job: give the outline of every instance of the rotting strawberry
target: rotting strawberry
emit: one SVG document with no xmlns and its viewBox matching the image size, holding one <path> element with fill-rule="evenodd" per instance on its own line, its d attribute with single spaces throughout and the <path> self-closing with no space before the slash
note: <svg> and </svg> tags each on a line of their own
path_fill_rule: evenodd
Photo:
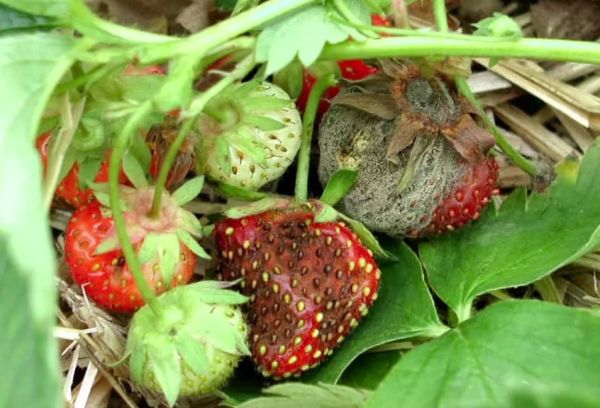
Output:
<svg viewBox="0 0 600 408">
<path fill-rule="evenodd" d="M 171 196 L 166 193 L 163 197 L 159 216 L 155 218 L 149 215 L 154 191 L 152 187 L 140 190 L 124 187 L 122 199 L 127 229 L 142 266 L 142 271 L 150 287 L 157 293 L 161 293 L 170 287 L 187 283 L 192 278 L 197 256 L 209 257 L 194 239 L 201 236 L 201 225 L 194 215 L 180 207 L 195 196 L 201 187 L 201 179 L 192 179 Z M 117 312 L 133 312 L 145 303 L 135 283 L 117 240 L 114 220 L 109 209 L 103 206 L 98 201 L 93 200 L 75 211 L 67 225 L 65 233 L 65 259 L 74 282 L 82 286 L 88 297 L 106 309 Z M 97 197 L 107 200 L 104 193 L 96 192 Z"/>
<path fill-rule="evenodd" d="M 498 172 L 499 168 L 497 162 L 493 157 L 490 157 L 470 169 L 470 170 L 456 186 L 454 190 L 440 204 L 433 214 L 433 217 L 428 228 L 432 233 L 439 233 L 461 227 L 471 221 L 479 218 L 480 212 L 488 203 L 493 195 L 500 194 L 497 185 Z"/>
<path fill-rule="evenodd" d="M 80 185 L 80 167 L 78 163 L 74 163 L 71 168 L 57 186 L 55 196 L 76 208 L 87 203 L 93 199 L 93 193 L 91 189 Z M 37 137 L 36 144 L 42 160 L 44 169 L 47 168 L 49 144 L 53 133 L 50 131 Z M 100 162 L 99 167 L 93 181 L 97 183 L 104 183 L 108 181 L 108 152 L 105 152 L 104 159 Z M 121 169 L 119 176 L 119 184 L 128 184 L 128 178 Z"/>
<path fill-rule="evenodd" d="M 377 296 L 380 274 L 371 252 L 345 224 L 340 222 L 318 222 L 313 211 L 315 207 L 309 203 L 276 209 L 236 219 L 228 218 L 216 224 L 214 233 L 219 254 L 217 272 L 219 279 L 229 280 L 242 278 L 243 293 L 249 296 L 248 319 L 251 326 L 251 348 L 253 357 L 263 375 L 277 378 L 300 374 L 324 360 L 344 339 L 368 311 Z"/>
<path fill-rule="evenodd" d="M 238 305 L 246 302 L 247 298 L 234 291 L 225 289 L 226 285 L 221 282 L 203 281 L 182 287 L 178 287 L 158 297 L 152 307 L 146 306 L 139 310 L 133 317 L 127 339 L 127 352 L 129 356 L 129 366 L 132 377 L 135 382 L 146 389 L 164 394 L 169 405 L 173 406 L 178 397 L 195 398 L 215 391 L 224 385 L 231 376 L 241 357 L 250 354 L 246 341 L 248 329 Z"/>
<path fill-rule="evenodd" d="M 319 175 L 323 185 L 341 168 L 354 168 L 358 174 L 356 183 L 340 204 L 341 211 L 364 223 L 369 229 L 396 237 L 421 237 L 460 227 L 477 216 L 495 190 L 497 171 L 487 153 L 494 144 L 494 138 L 477 124 L 473 108 L 459 93 L 450 79 L 429 66 L 420 66 L 411 61 L 381 60 L 382 73 L 346 89 L 335 98 L 332 106 L 321 122 L 319 130 L 319 144 L 320 150 Z M 467 200 L 462 208 L 455 202 L 457 195 Z M 471 192 L 480 194 L 478 199 L 471 199 Z"/>
<path fill-rule="evenodd" d="M 197 129 L 199 134 L 197 150 L 197 171 L 219 182 L 249 190 L 256 190 L 265 184 L 281 176 L 294 159 L 299 149 L 302 126 L 300 115 L 293 102 L 283 89 L 268 82 L 255 80 L 233 85 L 211 100 L 199 117 Z"/>
</svg>

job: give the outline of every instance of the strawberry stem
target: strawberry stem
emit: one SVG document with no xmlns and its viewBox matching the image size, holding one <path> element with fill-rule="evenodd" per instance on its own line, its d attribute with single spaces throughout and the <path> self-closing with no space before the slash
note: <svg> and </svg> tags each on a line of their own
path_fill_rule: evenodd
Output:
<svg viewBox="0 0 600 408">
<path fill-rule="evenodd" d="M 118 136 L 110 157 L 109 170 L 109 194 L 110 204 L 117 234 L 126 262 L 138 288 L 145 302 L 158 314 L 158 309 L 156 305 L 156 297 L 153 291 L 147 282 L 142 272 L 141 265 L 137 257 L 128 233 L 123 212 L 120 201 L 119 183 L 118 179 L 122 160 L 126 150 L 128 142 L 131 138 L 138 130 L 141 124 L 153 110 L 153 106 L 151 101 L 147 101 L 138 108 L 131 116 Z"/>
<path fill-rule="evenodd" d="M 305 201 L 308 197 L 308 180 L 310 160 L 310 152 L 315 120 L 322 94 L 330 87 L 335 85 L 336 81 L 332 73 L 318 79 L 310 92 L 303 118 L 303 127 L 300 150 L 298 156 L 298 166 L 296 179 L 295 194 L 296 199 L 300 201 Z"/>
<path fill-rule="evenodd" d="M 498 146 L 509 158 L 514 164 L 527 173 L 531 175 L 537 175 L 537 170 L 535 165 L 520 154 L 508 141 L 503 134 L 495 125 L 483 108 L 480 102 L 471 90 L 465 78 L 459 77 L 454 78 L 458 90 L 477 110 L 487 128 L 494 136 Z"/>
<path fill-rule="evenodd" d="M 160 214 L 161 201 L 170 170 L 184 141 L 196 123 L 197 117 L 211 99 L 220 93 L 227 87 L 236 81 L 245 77 L 254 65 L 254 60 L 252 55 L 247 57 L 239 63 L 233 71 L 202 94 L 192 102 L 193 114 L 186 119 L 179 133 L 167 152 L 159 173 L 153 198 L 151 213 L 151 217 L 156 217 Z"/>
<path fill-rule="evenodd" d="M 446 11 L 445 0 L 434 0 L 433 5 L 435 20 L 438 31 L 442 33 L 447 33 L 449 30 Z"/>
</svg>

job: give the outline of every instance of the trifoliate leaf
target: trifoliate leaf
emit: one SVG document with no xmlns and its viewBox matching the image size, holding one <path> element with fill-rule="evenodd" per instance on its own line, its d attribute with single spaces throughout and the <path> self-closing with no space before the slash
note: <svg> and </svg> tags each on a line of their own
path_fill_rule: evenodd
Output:
<svg viewBox="0 0 600 408">
<path fill-rule="evenodd" d="M 175 339 L 175 343 L 178 351 L 184 363 L 188 365 L 196 374 L 202 374 L 208 372 L 210 368 L 210 364 L 203 344 L 185 333 L 180 333 Z"/>
<path fill-rule="evenodd" d="M 199 257 L 206 259 L 211 259 L 210 255 L 206 252 L 194 238 L 186 231 L 178 231 L 177 236 L 183 243 L 186 247 Z"/>
<path fill-rule="evenodd" d="M 243 123 L 250 126 L 254 126 L 264 131 L 274 131 L 282 129 L 286 127 L 285 124 L 277 120 L 262 116 L 246 115 L 243 119 Z"/>
<path fill-rule="evenodd" d="M 144 171 L 142 166 L 134 155 L 129 152 L 124 155 L 122 163 L 123 170 L 129 180 L 136 188 L 141 189 L 148 187 L 148 182 Z"/>
<path fill-rule="evenodd" d="M 600 139 L 588 150 L 579 166 L 570 160 L 559 166 L 556 179 L 545 193 L 533 193 L 528 198 L 523 190 L 513 192 L 498 211 L 490 207 L 478 221 L 458 231 L 420 245 L 419 250 L 432 287 L 441 299 L 447 304 L 463 319 L 469 316 L 472 302 L 477 296 L 493 290 L 530 284 L 599 247 L 600 243 L 600 184 L 597 179 L 600 172 Z"/>
<path fill-rule="evenodd" d="M 273 386 L 264 390 L 265 396 L 250 400 L 235 406 L 238 408 L 348 408 L 362 408 L 366 402 L 370 394 L 368 391 L 356 389 L 344 386 L 323 384 L 319 385 L 313 385 L 298 383 L 287 383 Z"/>
<path fill-rule="evenodd" d="M 178 397 L 181 384 L 181 371 L 179 357 L 177 353 L 176 345 L 167 338 L 162 336 L 160 337 L 154 336 L 149 338 L 146 345 L 148 358 L 151 368 L 156 380 L 163 392 L 169 405 L 173 406 Z"/>
<path fill-rule="evenodd" d="M 202 189 L 204 182 L 204 176 L 198 176 L 186 182 L 173 193 L 171 197 L 179 206 L 183 205 L 191 201 L 199 195 Z"/>
<path fill-rule="evenodd" d="M 516 39 L 521 38 L 524 36 L 520 26 L 515 20 L 506 15 L 496 12 L 493 16 L 484 19 L 477 23 L 473 24 L 477 29 L 473 34 L 475 35 L 493 37 Z"/>
<path fill-rule="evenodd" d="M 357 178 L 357 171 L 349 169 L 340 169 L 331 178 L 326 185 L 320 200 L 325 203 L 331 206 L 335 206 L 341 199 L 343 199 L 353 186 Z"/>
<path fill-rule="evenodd" d="M 351 36 L 355 40 L 363 40 L 363 36 L 355 30 L 334 21 L 330 16 L 330 12 L 323 5 L 316 5 L 285 16 L 264 28 L 258 36 L 256 47 L 256 62 L 266 62 L 265 76 L 267 76 L 283 68 L 298 57 L 304 66 L 308 66 L 316 61 L 326 43 L 333 44 L 343 42 Z"/>
</svg>

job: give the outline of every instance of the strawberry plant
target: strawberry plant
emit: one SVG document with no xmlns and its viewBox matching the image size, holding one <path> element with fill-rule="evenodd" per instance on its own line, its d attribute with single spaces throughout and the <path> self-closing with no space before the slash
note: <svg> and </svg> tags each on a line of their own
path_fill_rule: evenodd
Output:
<svg viewBox="0 0 600 408">
<path fill-rule="evenodd" d="M 130 406 L 202 406 L 217 400 L 229 406 L 273 407 L 593 406 L 599 405 L 600 316 L 596 309 L 559 304 L 568 265 L 598 268 L 591 253 L 600 249 L 600 143 L 580 128 L 598 129 L 593 96 L 582 101 L 586 109 L 570 109 L 582 154 L 562 155 L 559 163 L 525 152 L 498 128 L 471 89 L 472 59 L 492 70 L 511 58 L 600 65 L 600 45 L 594 42 L 525 37 L 517 21 L 499 13 L 475 23 L 472 34 L 463 34 L 448 16 L 445 1 L 282 0 L 222 2 L 212 24 L 187 35 L 175 36 L 122 25 L 96 15 L 84 0 L 0 0 L 0 309 L 4 329 L 0 353 L 0 407 L 82 406 L 105 385 Z M 528 180 L 531 190 L 503 185 L 507 162 Z M 552 86 L 556 94 L 572 92 L 572 88 Z"/>
</svg>

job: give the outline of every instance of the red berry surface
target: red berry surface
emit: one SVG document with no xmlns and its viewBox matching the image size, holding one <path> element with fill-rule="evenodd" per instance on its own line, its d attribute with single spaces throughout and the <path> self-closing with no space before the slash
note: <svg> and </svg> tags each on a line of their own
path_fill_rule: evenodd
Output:
<svg viewBox="0 0 600 408">
<path fill-rule="evenodd" d="M 242 278 L 243 293 L 251 298 L 248 307 L 248 320 L 251 326 L 251 350 L 255 361 L 264 375 L 271 375 L 277 378 L 296 375 L 317 365 L 337 347 L 367 312 L 378 294 L 380 272 L 371 253 L 348 227 L 338 222 L 315 223 L 314 213 L 299 209 L 270 211 L 238 219 L 226 219 L 216 224 L 215 235 L 219 253 L 217 269 L 219 279 L 231 280 Z"/>
</svg>

